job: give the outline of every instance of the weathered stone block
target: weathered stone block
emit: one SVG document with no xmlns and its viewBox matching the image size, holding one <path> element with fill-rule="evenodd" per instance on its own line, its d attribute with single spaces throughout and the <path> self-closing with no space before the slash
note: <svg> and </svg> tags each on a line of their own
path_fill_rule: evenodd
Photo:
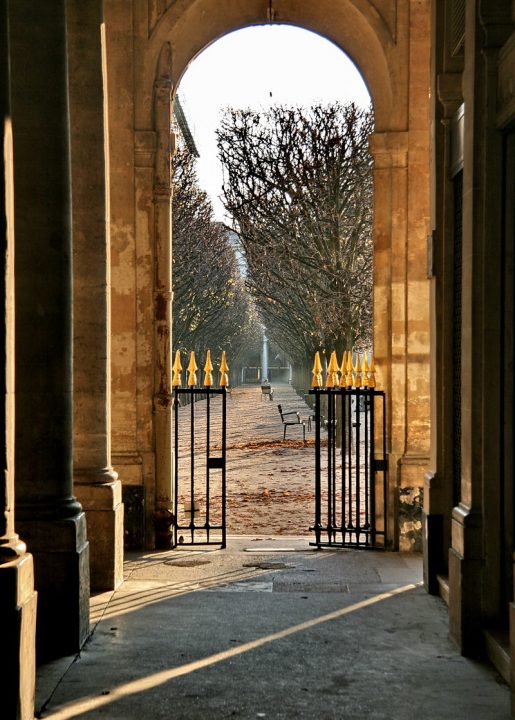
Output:
<svg viewBox="0 0 515 720">
<path fill-rule="evenodd" d="M 422 534 L 423 520 L 422 514 L 423 500 L 423 487 L 415 486 L 417 487 L 399 487 L 398 506 L 399 536 L 399 550 L 407 552 L 421 552 L 423 536 Z"/>
</svg>

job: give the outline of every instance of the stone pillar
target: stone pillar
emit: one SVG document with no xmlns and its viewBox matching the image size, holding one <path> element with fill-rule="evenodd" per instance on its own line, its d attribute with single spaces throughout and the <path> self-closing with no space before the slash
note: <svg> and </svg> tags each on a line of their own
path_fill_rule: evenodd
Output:
<svg viewBox="0 0 515 720">
<path fill-rule="evenodd" d="M 508 371 L 504 355 L 509 337 L 505 324 L 510 308 L 505 307 L 505 265 L 510 270 L 510 239 L 503 227 L 503 204 L 512 205 L 512 194 L 508 193 L 503 201 L 503 176 L 506 171 L 502 135 L 498 125 L 500 117 L 499 50 L 513 31 L 513 22 L 510 8 L 495 8 L 492 3 L 479 2 L 466 4 L 463 86 L 464 108 L 463 135 L 463 227 L 461 345 L 461 479 L 459 503 L 452 513 L 452 545 L 449 555 L 450 633 L 466 656 L 482 653 L 484 648 L 483 628 L 506 622 L 513 589 L 506 587 L 505 572 L 509 569 L 513 544 L 513 496 L 511 491 L 512 475 L 507 473 L 500 456 L 513 444 L 507 425 L 505 385 L 503 378 Z M 513 65 L 512 61 L 509 86 L 513 85 Z"/>
<path fill-rule="evenodd" d="M 86 513 L 90 548 L 91 587 L 95 590 L 115 589 L 123 581 L 123 506 L 121 500 L 121 484 L 111 465 L 110 390 L 110 256 L 108 238 L 108 204 L 106 194 L 106 173 L 104 111 L 103 53 L 101 33 L 103 0 L 67 0 L 67 20 L 72 190 L 73 250 L 73 348 L 73 449 L 75 492 Z"/>
<path fill-rule="evenodd" d="M 406 432 L 406 263 L 407 164 L 408 139 L 406 132 L 393 133 L 377 133 L 370 137 L 370 148 L 374 161 L 374 352 L 377 374 L 377 387 L 386 391 L 387 403 L 387 416 L 389 485 L 388 500 L 388 534 L 391 545 L 397 546 L 399 542 L 397 531 L 398 525 L 393 511 L 398 505 L 399 482 L 399 464 L 405 450 Z"/>
<path fill-rule="evenodd" d="M 35 559 L 35 583 L 38 595 L 37 649 L 41 660 L 77 652 L 89 633 L 89 549 L 84 512 L 72 493 L 72 294 L 70 184 L 65 5 L 63 0 L 35 4 L 29 0 L 18 0 L 10 5 L 12 102 L 13 116 L 16 250 L 15 263 L 16 358 L 15 362 L 16 396 L 15 462 L 17 526 Z"/>
<path fill-rule="evenodd" d="M 432 38 L 434 72 L 431 95 L 432 139 L 432 192 L 431 225 L 432 229 L 430 255 L 431 265 L 431 448 L 430 471 L 426 474 L 424 488 L 424 583 L 427 590 L 435 594 L 441 591 L 439 576 L 446 577 L 448 573 L 448 554 L 450 542 L 453 495 L 454 455 L 460 449 L 456 447 L 453 412 L 456 353 L 455 345 L 454 286 L 455 241 L 454 232 L 454 174 L 462 169 L 462 155 L 459 128 L 452 120 L 462 102 L 461 77 L 459 66 L 452 68 L 456 72 L 442 72 L 442 45 L 444 41 L 444 9 L 443 5 L 435 21 Z"/>
<path fill-rule="evenodd" d="M 135 269 L 137 293 L 136 321 L 138 330 L 137 339 L 138 418 L 137 437 L 138 447 L 141 451 L 141 475 L 140 479 L 144 517 L 140 519 L 145 532 L 144 547 L 155 548 L 155 516 L 154 431 L 153 425 L 154 415 L 148 411 L 153 406 L 154 380 L 153 354 L 154 350 L 154 300 L 153 291 L 154 277 L 153 270 L 154 254 L 153 250 L 154 206 L 153 198 L 156 145 L 156 132 L 139 130 L 135 132 L 134 154 L 135 222 L 135 251 L 138 261 Z M 166 510 L 163 516 L 166 533 L 169 527 L 169 514 Z"/>
<path fill-rule="evenodd" d="M 422 163 L 428 151 L 418 133 L 398 132 L 375 133 L 369 140 L 374 162 L 374 349 L 379 389 L 385 390 L 387 401 L 388 461 L 389 481 L 388 504 L 388 528 L 389 544 L 405 551 L 420 551 L 422 546 L 421 515 L 423 477 L 427 467 L 429 447 L 429 317 L 428 282 L 425 275 L 426 269 L 420 262 L 421 233 L 425 244 L 428 201 L 422 191 L 427 189 L 427 169 Z M 417 205 L 416 188 L 422 193 Z"/>
<path fill-rule="evenodd" d="M 172 505 L 171 396 L 171 306 L 172 294 L 171 271 L 171 155 L 173 150 L 171 129 L 172 113 L 172 87 L 169 46 L 165 45 L 161 54 L 154 90 L 156 146 L 156 157 L 154 177 L 154 224 L 155 242 L 154 315 L 155 344 L 154 371 L 154 417 L 156 464 L 155 522 L 157 547 L 168 547 L 171 537 L 170 526 Z"/>
<path fill-rule="evenodd" d="M 138 520 L 138 536 L 145 532 L 145 547 L 153 548 L 154 538 L 153 522 L 155 474 L 154 470 L 153 393 L 153 352 L 154 348 L 152 283 L 153 279 L 153 260 L 152 179 L 149 192 L 143 197 L 136 186 L 138 154 L 135 125 L 134 71 L 138 60 L 135 55 L 134 13 L 146 9 L 139 3 L 133 3 L 128 13 L 126 0 L 104 2 L 107 66 L 109 145 L 109 205 L 111 304 L 111 422 L 112 462 L 123 481 L 123 488 L 130 503 L 138 495 L 137 508 L 145 507 L 145 522 Z M 135 494 L 129 485 L 141 486 Z M 127 516 L 131 511 L 126 504 Z"/>
<path fill-rule="evenodd" d="M 34 711 L 35 665 L 36 594 L 34 590 L 33 557 L 26 551 L 26 547 L 15 532 L 14 507 L 15 488 L 14 483 L 14 230 L 12 140 L 9 88 L 9 51 L 7 5 L 3 1 L 0 5 L 0 66 L 3 80 L 0 84 L 0 98 L 2 137 L 2 152 L 0 156 L 0 171 L 5 184 L 0 195 L 0 231 L 3 238 L 2 271 L 2 310 L 4 342 L 2 347 L 3 367 L 1 378 L 4 405 L 3 410 L 2 471 L 0 475 L 0 631 L 3 663 L 2 680 L 2 711 L 6 720 L 32 720 Z"/>
<path fill-rule="evenodd" d="M 461 130 L 463 178 L 462 207 L 462 236 L 461 349 L 461 457 L 458 504 L 452 509 L 451 542 L 449 553 L 449 633 L 466 656 L 481 654 L 483 650 L 483 640 L 481 631 L 483 566 L 484 562 L 483 483 L 482 471 L 484 446 L 482 419 L 482 409 L 484 389 L 482 331 L 482 306 L 483 284 L 481 236 L 482 215 L 481 176 L 484 171 L 479 161 L 482 123 L 476 115 L 481 115 L 482 93 L 476 84 L 478 67 L 476 58 L 478 35 L 475 3 L 470 3 L 466 16 L 466 38 L 464 75 L 462 81 L 464 104 Z M 491 291 L 494 316 L 498 311 L 496 294 L 492 286 Z"/>
</svg>

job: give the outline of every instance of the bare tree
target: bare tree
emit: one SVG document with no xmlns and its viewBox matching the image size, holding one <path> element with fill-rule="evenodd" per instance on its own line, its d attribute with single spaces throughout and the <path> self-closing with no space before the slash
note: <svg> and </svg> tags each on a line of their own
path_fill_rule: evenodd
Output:
<svg viewBox="0 0 515 720">
<path fill-rule="evenodd" d="M 233 217 L 248 263 L 247 284 L 254 297 L 271 336 L 297 360 L 303 360 L 317 349 L 343 349 L 370 342 L 372 307 L 372 162 L 368 150 L 368 139 L 373 127 L 372 111 L 359 109 L 353 104 L 343 105 L 337 103 L 326 106 L 315 105 L 308 109 L 277 106 L 262 113 L 250 110 L 226 109 L 217 136 L 218 148 L 224 171 L 223 201 Z"/>
<path fill-rule="evenodd" d="M 182 351 L 196 350 L 202 357 L 208 348 L 217 353 L 225 349 L 233 360 L 252 342 L 260 326 L 255 309 L 240 273 L 234 248 L 229 241 L 227 229 L 213 220 L 211 204 L 206 195 L 198 186 L 194 158 L 186 151 L 180 151 L 174 156 L 173 169 L 174 193 L 172 207 L 173 239 L 173 280 L 174 306 L 172 331 L 174 347 Z"/>
</svg>

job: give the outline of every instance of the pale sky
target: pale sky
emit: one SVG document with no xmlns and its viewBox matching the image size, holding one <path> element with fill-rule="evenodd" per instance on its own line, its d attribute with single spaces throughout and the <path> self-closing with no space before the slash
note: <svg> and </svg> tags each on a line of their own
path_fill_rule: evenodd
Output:
<svg viewBox="0 0 515 720">
<path fill-rule="evenodd" d="M 336 46 L 319 35 L 287 25 L 264 25 L 240 30 L 225 36 L 205 49 L 191 64 L 180 81 L 179 95 L 200 155 L 197 165 L 200 183 L 212 199 L 217 220 L 225 220 L 223 207 L 218 197 L 221 193 L 222 171 L 216 155 L 215 131 L 223 108 L 227 106 L 261 109 L 272 104 L 310 105 L 314 102 L 353 101 L 362 107 L 370 104 L 370 96 L 361 76 L 352 61 Z"/>
</svg>

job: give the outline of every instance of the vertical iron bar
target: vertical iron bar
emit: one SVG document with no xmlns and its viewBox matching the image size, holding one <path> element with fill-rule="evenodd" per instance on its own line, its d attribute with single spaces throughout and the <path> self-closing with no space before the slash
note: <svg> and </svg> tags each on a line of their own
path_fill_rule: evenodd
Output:
<svg viewBox="0 0 515 720">
<path fill-rule="evenodd" d="M 361 422 L 361 411 L 360 407 L 361 401 L 361 390 L 357 390 L 356 395 L 356 544 L 360 545 L 361 517 L 361 480 L 360 446 L 361 438 L 360 428 Z"/>
<path fill-rule="evenodd" d="M 178 541 L 178 531 L 177 527 L 178 523 L 178 494 L 179 472 L 179 392 L 177 388 L 175 388 L 174 393 L 174 482 L 173 535 L 173 547 L 177 547 Z"/>
<path fill-rule="evenodd" d="M 194 543 L 194 498 L 195 494 L 194 485 L 194 468 L 195 462 L 194 458 L 195 444 L 195 428 L 194 391 L 192 388 L 190 396 L 191 401 L 190 404 L 190 503 L 191 501 L 190 510 L 190 528 L 191 542 Z"/>
<path fill-rule="evenodd" d="M 348 497 L 349 519 L 348 525 L 347 527 L 349 535 L 349 541 L 351 540 L 353 528 L 354 528 L 353 517 L 352 486 L 353 486 L 352 477 L 353 472 L 352 453 L 352 427 L 353 423 L 352 408 L 352 400 L 355 395 L 355 390 L 349 390 L 349 410 L 348 433 Z"/>
<path fill-rule="evenodd" d="M 371 395 L 370 418 L 371 431 L 370 454 L 371 480 L 371 492 L 370 496 L 371 516 L 371 543 L 374 548 L 376 545 L 376 478 L 375 455 L 375 391 L 372 390 Z"/>
<path fill-rule="evenodd" d="M 332 544 L 332 510 L 333 506 L 332 487 L 332 451 L 331 442 L 332 412 L 330 391 L 326 389 L 327 407 L 327 530 L 329 543 Z"/>
<path fill-rule="evenodd" d="M 383 420 L 382 424 L 383 446 L 383 505 L 384 527 L 384 547 L 386 550 L 387 542 L 387 485 L 386 481 L 387 475 L 386 435 L 386 415 L 385 394 L 382 392 L 382 406 L 383 410 L 382 414 Z"/>
<path fill-rule="evenodd" d="M 226 389 L 224 388 L 222 395 L 222 494 L 222 542 L 221 547 L 226 548 Z"/>
<path fill-rule="evenodd" d="M 347 408 L 346 391 L 342 387 L 340 390 L 342 419 L 340 436 L 341 438 L 341 457 L 342 467 L 341 482 L 342 504 L 342 543 L 345 543 L 346 527 L 346 416 Z"/>
<path fill-rule="evenodd" d="M 337 423 L 336 404 L 336 397 L 334 388 L 329 394 L 332 411 L 331 436 L 332 462 L 332 476 L 331 480 L 333 501 L 332 506 L 332 520 L 331 522 L 333 530 L 333 541 L 336 542 L 337 516 L 337 505 L 336 482 L 337 469 L 336 454 L 336 427 Z"/>
<path fill-rule="evenodd" d="M 351 391 L 347 388 L 345 396 L 346 413 L 345 426 L 345 454 L 344 459 L 346 471 L 346 485 L 345 489 L 346 493 L 346 505 L 345 532 L 344 541 L 346 541 L 351 520 L 351 500 L 349 484 L 351 482 L 349 458 L 351 451 L 351 441 L 350 430 L 352 419 L 352 400 Z"/>
<path fill-rule="evenodd" d="M 320 391 L 315 389 L 315 476 L 315 523 L 314 527 L 315 531 L 316 544 L 320 545 L 321 519 L 321 459 L 320 414 Z"/>
<path fill-rule="evenodd" d="M 363 392 L 365 392 L 364 400 L 365 404 L 364 419 L 365 430 L 364 453 L 364 476 L 365 484 L 364 488 L 365 498 L 365 509 L 364 528 L 367 532 L 366 537 L 365 535 L 367 546 L 371 540 L 368 532 L 370 528 L 369 507 L 370 483 L 369 471 L 370 469 L 368 452 L 369 454 L 369 422 L 370 418 L 369 413 L 369 408 L 371 395 L 369 388 Z"/>
<path fill-rule="evenodd" d="M 210 393 L 208 387 L 206 398 L 206 531 L 207 541 L 209 544 L 210 536 L 210 469 L 209 465 L 210 447 Z"/>
</svg>

